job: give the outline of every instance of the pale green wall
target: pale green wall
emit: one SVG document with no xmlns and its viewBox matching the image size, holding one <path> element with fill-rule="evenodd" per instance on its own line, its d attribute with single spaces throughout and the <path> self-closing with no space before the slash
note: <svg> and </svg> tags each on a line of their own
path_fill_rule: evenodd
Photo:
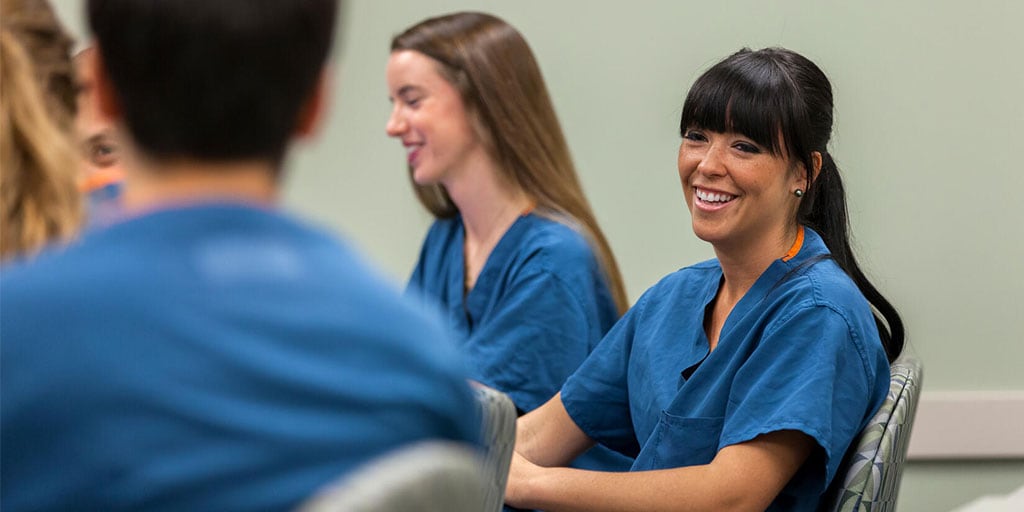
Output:
<svg viewBox="0 0 1024 512">
<path fill-rule="evenodd" d="M 502 16 L 524 32 L 540 61 L 588 194 L 619 260 L 633 299 L 665 273 L 710 256 L 710 249 L 692 235 L 675 168 L 677 118 L 685 90 L 702 69 L 742 46 L 786 45 L 820 63 L 835 83 L 838 121 L 832 151 L 846 176 L 854 231 L 866 270 L 902 311 L 910 330 L 912 348 L 925 360 L 927 389 L 1024 389 L 1024 343 L 1024 247 L 1022 243 L 1024 172 L 1020 156 L 1024 150 L 1024 3 L 1015 1 L 939 2 L 926 0 L 847 2 L 759 0 L 716 2 L 634 0 L 625 2 L 530 0 L 509 1 L 363 0 L 348 3 L 333 116 L 318 142 L 295 153 L 286 190 L 288 206 L 345 234 L 399 281 L 409 273 L 429 219 L 414 200 L 406 181 L 402 148 L 383 134 L 389 107 L 383 73 L 390 36 L 424 17 L 462 9 L 485 10 Z M 900 506 L 901 511 L 947 510 L 982 493 L 1005 492 L 1024 483 L 1024 463 L 910 464 Z M 68 16 L 75 16 L 79 0 L 57 2 Z"/>
</svg>

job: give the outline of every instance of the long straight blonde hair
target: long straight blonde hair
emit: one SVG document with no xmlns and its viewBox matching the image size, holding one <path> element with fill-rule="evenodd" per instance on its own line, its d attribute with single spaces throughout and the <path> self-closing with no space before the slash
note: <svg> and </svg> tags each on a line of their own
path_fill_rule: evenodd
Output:
<svg viewBox="0 0 1024 512">
<path fill-rule="evenodd" d="M 526 41 L 515 28 L 495 16 L 473 12 L 462 12 L 423 20 L 392 39 L 391 51 L 412 50 L 438 61 L 441 74 L 458 90 L 476 131 L 508 181 L 523 191 L 536 203 L 537 213 L 566 223 L 582 232 L 594 249 L 620 314 L 628 308 L 628 297 L 615 258 L 584 194 L 539 67 Z M 420 185 L 413 183 L 418 198 L 431 213 L 440 218 L 450 218 L 459 212 L 442 185 Z"/>
<path fill-rule="evenodd" d="M 2 18 L 0 32 L 0 166 L 0 261 L 31 254 L 53 239 L 65 239 L 76 233 L 82 220 L 81 197 L 76 185 L 76 177 L 80 162 L 72 137 L 72 118 L 74 114 L 74 82 L 70 54 L 71 41 L 45 2 L 0 0 Z"/>
</svg>

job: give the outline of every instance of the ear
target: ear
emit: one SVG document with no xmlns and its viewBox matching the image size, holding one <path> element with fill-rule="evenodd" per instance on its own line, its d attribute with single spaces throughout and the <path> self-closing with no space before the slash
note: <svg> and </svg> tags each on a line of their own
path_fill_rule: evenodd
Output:
<svg viewBox="0 0 1024 512">
<path fill-rule="evenodd" d="M 794 174 L 792 176 L 794 189 L 801 189 L 806 192 L 812 185 L 819 175 L 822 165 L 822 156 L 820 152 L 811 152 L 811 163 L 813 168 L 809 174 L 807 168 L 803 162 L 797 161 Z"/>
<path fill-rule="evenodd" d="M 308 138 L 316 135 L 326 114 L 332 81 L 330 68 L 324 67 L 310 95 L 304 103 L 300 111 L 294 134 L 298 138 Z"/>
<path fill-rule="evenodd" d="M 82 66 L 87 68 L 89 74 L 93 77 L 92 92 L 98 114 L 102 119 L 112 123 L 118 123 L 122 115 L 121 108 L 113 85 L 107 72 L 105 64 L 101 57 L 99 49 L 80 55 L 83 60 Z"/>
<path fill-rule="evenodd" d="M 820 152 L 815 151 L 811 153 L 813 169 L 812 174 L 810 177 L 809 182 L 812 183 L 815 181 L 820 173 L 823 163 L 823 158 Z"/>
</svg>

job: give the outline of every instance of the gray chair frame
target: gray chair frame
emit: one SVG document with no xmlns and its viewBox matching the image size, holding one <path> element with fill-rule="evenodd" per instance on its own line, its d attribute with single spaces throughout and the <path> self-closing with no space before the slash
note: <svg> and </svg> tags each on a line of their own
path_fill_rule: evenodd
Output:
<svg viewBox="0 0 1024 512">
<path fill-rule="evenodd" d="M 474 391 L 479 414 L 482 420 L 481 440 L 483 449 L 448 441 L 427 441 L 401 448 L 375 459 L 322 490 L 298 507 L 297 512 L 387 512 L 410 511 L 437 512 L 500 512 L 503 508 L 505 488 L 514 447 L 517 412 L 513 402 L 506 394 L 488 387 L 474 384 Z"/>
<path fill-rule="evenodd" d="M 923 375 L 923 367 L 919 359 L 905 355 L 891 365 L 890 389 L 883 405 L 857 438 L 837 474 L 828 498 L 819 509 L 830 512 L 894 512 L 906 457 L 908 444 L 919 400 Z"/>
<path fill-rule="evenodd" d="M 296 512 L 400 512 L 411 511 L 434 512 L 479 512 L 484 498 L 484 484 L 481 477 L 478 449 L 464 444 L 448 441 L 426 441 L 398 449 L 371 461 L 347 475 L 336 483 L 327 486 L 298 508 Z"/>
<path fill-rule="evenodd" d="M 485 491 L 484 506 L 480 511 L 497 512 L 503 509 L 505 491 L 515 440 L 517 412 L 514 404 L 507 394 L 479 384 L 474 385 L 478 405 L 480 406 L 483 423 L 482 439 L 485 449 L 483 456 L 483 471 Z"/>
</svg>

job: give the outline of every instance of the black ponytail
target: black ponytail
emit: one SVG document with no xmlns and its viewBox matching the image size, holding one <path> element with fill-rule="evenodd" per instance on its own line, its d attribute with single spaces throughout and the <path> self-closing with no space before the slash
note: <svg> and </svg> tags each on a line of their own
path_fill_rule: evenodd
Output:
<svg viewBox="0 0 1024 512">
<path fill-rule="evenodd" d="M 809 184 L 798 211 L 798 222 L 811 228 L 820 235 L 831 253 L 833 259 L 851 278 L 873 308 L 874 317 L 883 346 L 890 362 L 894 361 L 903 350 L 905 334 L 903 322 L 897 310 L 870 281 L 859 267 L 850 244 L 848 215 L 844 187 L 837 167 L 831 155 L 822 151 L 822 164 L 818 177 Z"/>
</svg>

